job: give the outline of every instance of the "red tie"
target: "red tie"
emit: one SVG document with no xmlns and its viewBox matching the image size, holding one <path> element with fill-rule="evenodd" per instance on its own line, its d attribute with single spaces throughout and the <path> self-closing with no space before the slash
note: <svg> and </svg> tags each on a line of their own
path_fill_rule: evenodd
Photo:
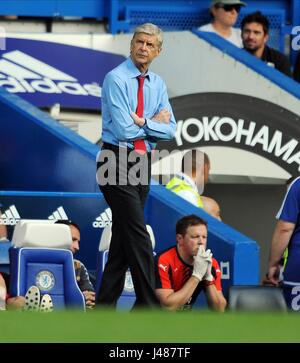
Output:
<svg viewBox="0 0 300 363">
<path fill-rule="evenodd" d="M 137 76 L 138 82 L 138 88 L 137 99 L 138 101 L 137 106 L 136 113 L 139 117 L 143 117 L 144 109 L 144 102 L 143 87 L 145 79 L 145 77 L 141 76 Z M 139 139 L 134 141 L 134 148 L 136 152 L 143 155 L 147 152 L 147 150 L 145 142 L 143 139 Z"/>
</svg>

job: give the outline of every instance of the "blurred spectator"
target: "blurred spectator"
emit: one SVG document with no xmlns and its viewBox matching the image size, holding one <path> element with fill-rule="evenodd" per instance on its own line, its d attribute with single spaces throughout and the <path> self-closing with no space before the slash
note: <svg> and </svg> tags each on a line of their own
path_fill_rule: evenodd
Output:
<svg viewBox="0 0 300 363">
<path fill-rule="evenodd" d="M 299 51 L 296 59 L 296 62 L 294 67 L 293 78 L 298 82 L 300 82 L 300 53 Z"/>
<path fill-rule="evenodd" d="M 156 271 L 156 293 L 160 301 L 162 306 L 169 310 L 183 310 L 190 309 L 201 292 L 204 291 L 207 300 L 208 306 L 214 310 L 223 312 L 226 306 L 226 301 L 223 295 L 221 285 L 221 272 L 218 262 L 213 258 L 210 250 L 206 250 L 207 238 L 207 224 L 204 220 L 194 215 L 190 215 L 180 219 L 176 225 L 176 235 L 177 245 L 170 248 L 162 253 L 157 257 L 155 265 Z"/>
<path fill-rule="evenodd" d="M 288 255 L 286 264 L 283 275 L 283 293 L 288 306 L 294 310 L 299 311 L 299 304 L 296 302 L 300 299 L 297 297 L 300 284 L 300 267 L 299 263 L 300 257 L 300 177 L 298 177 L 290 184 L 281 207 L 277 215 L 277 221 L 273 235 L 269 260 L 268 273 L 268 279 L 272 284 L 277 285 L 279 284 L 279 276 L 281 267 L 280 262 L 287 247 L 288 247 Z"/>
<path fill-rule="evenodd" d="M 242 38 L 244 49 L 254 56 L 260 59 L 266 63 L 270 66 L 275 68 L 279 71 L 290 77 L 292 76 L 291 71 L 291 65 L 288 59 L 285 55 L 274 49 L 267 46 L 266 44 L 269 38 L 269 22 L 267 18 L 261 12 L 257 11 L 248 15 L 244 17 L 241 24 L 242 34 Z"/>
<path fill-rule="evenodd" d="M 208 182 L 210 166 L 210 163 L 208 155 L 200 150 L 192 149 L 185 153 L 182 160 L 182 172 L 176 174 L 169 182 L 166 186 L 166 188 L 175 193 L 184 199 L 196 206 L 203 209 L 208 213 L 221 221 L 220 212 L 220 208 L 217 202 L 211 198 L 205 197 L 201 195 L 203 192 L 205 184 Z"/>
<path fill-rule="evenodd" d="M 94 288 L 90 280 L 88 272 L 86 268 L 82 262 L 74 258 L 74 264 L 75 272 L 77 283 L 85 298 L 86 306 L 88 308 L 93 308 L 95 305 L 95 293 Z M 79 251 L 80 239 L 80 227 L 75 223 L 71 221 L 67 220 L 59 220 L 54 223 L 62 224 L 66 225 L 70 227 L 72 237 L 72 241 L 71 250 L 74 255 Z"/>
<path fill-rule="evenodd" d="M 200 31 L 213 32 L 217 34 L 238 47 L 242 48 L 241 33 L 240 29 L 233 28 L 237 20 L 239 12 L 241 7 L 246 5 L 245 3 L 239 0 L 212 0 L 210 6 L 210 12 L 213 18 L 211 23 L 204 25 L 199 28 Z"/>
</svg>

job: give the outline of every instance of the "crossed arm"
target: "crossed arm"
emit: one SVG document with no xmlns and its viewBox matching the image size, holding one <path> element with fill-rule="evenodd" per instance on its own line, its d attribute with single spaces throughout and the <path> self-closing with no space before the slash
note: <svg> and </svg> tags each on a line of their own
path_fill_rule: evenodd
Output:
<svg viewBox="0 0 300 363">
<path fill-rule="evenodd" d="M 119 140 L 124 141 L 148 138 L 159 140 L 169 140 L 173 138 L 176 130 L 176 122 L 169 103 L 167 92 L 165 85 L 162 88 L 159 96 L 160 100 L 156 114 L 147 119 L 138 117 L 136 113 L 131 109 L 129 97 L 126 88 L 126 84 L 122 80 L 115 76 L 109 76 L 105 81 L 102 103 L 103 102 L 107 104 L 114 129 L 116 135 Z"/>
</svg>

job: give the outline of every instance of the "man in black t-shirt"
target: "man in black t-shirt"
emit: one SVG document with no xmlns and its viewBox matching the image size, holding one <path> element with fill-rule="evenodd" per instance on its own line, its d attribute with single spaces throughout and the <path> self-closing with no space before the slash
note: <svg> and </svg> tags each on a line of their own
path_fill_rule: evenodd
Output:
<svg viewBox="0 0 300 363">
<path fill-rule="evenodd" d="M 76 280 L 79 288 L 82 292 L 85 298 L 86 307 L 92 309 L 95 305 L 95 291 L 93 286 L 90 280 L 88 272 L 86 268 L 82 262 L 74 258 L 74 265 Z M 69 220 L 58 220 L 54 223 L 68 225 L 70 228 L 72 240 L 71 249 L 72 253 L 74 254 L 79 251 L 80 239 L 80 229 L 79 225 Z"/>
<path fill-rule="evenodd" d="M 242 34 L 242 38 L 244 49 L 250 53 L 289 77 L 292 77 L 291 69 L 291 65 L 288 59 L 285 55 L 274 49 L 267 46 L 266 44 L 269 38 L 269 22 L 267 18 L 259 12 L 255 12 L 250 14 L 243 18 L 241 25 Z"/>
</svg>

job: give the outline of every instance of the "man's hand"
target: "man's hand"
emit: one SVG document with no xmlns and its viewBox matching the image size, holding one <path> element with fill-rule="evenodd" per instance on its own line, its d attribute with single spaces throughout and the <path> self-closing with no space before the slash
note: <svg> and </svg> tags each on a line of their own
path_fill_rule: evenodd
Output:
<svg viewBox="0 0 300 363">
<path fill-rule="evenodd" d="M 145 119 L 138 116 L 136 113 L 132 112 L 131 113 L 131 117 L 133 118 L 134 122 L 137 126 L 142 127 L 145 125 Z"/>
<path fill-rule="evenodd" d="M 86 291 L 88 290 L 84 291 L 83 290 L 83 294 L 85 298 L 86 303 L 86 307 L 91 308 L 93 308 L 95 305 L 95 292 L 91 291 Z"/>
<path fill-rule="evenodd" d="M 12 297 L 7 299 L 6 304 L 6 308 L 9 310 L 22 310 L 24 307 L 26 303 L 25 297 L 23 296 L 15 296 L 17 297 Z"/>
<path fill-rule="evenodd" d="M 170 122 L 170 112 L 166 109 L 162 109 L 162 110 L 155 114 L 151 119 L 152 121 L 161 122 L 159 123 L 169 124 Z M 144 126 L 146 121 L 145 119 L 138 116 L 135 112 L 131 112 L 131 116 L 133 119 L 135 124 L 139 126 L 139 127 L 143 127 Z"/>
<path fill-rule="evenodd" d="M 209 260 L 208 262 L 208 257 L 202 245 L 200 247 L 196 256 L 194 256 L 194 264 L 193 271 L 192 275 L 199 279 L 199 281 L 202 281 L 203 278 L 206 273 L 208 266 Z"/>
<path fill-rule="evenodd" d="M 278 265 L 274 266 L 269 267 L 268 274 L 267 273 L 268 278 L 268 282 L 273 285 L 276 286 L 279 284 L 279 274 L 280 266 Z"/>
<path fill-rule="evenodd" d="M 277 282 L 276 284 L 272 281 L 270 280 L 268 274 L 266 274 L 266 275 L 262 280 L 262 285 L 267 286 L 277 286 Z"/>
<path fill-rule="evenodd" d="M 204 278 L 205 280 L 210 282 L 214 280 L 214 278 L 211 271 L 212 269 L 212 254 L 210 249 L 209 249 L 205 251 L 206 256 L 207 256 L 206 258 L 208 262 L 207 270 L 204 276 Z"/>
<path fill-rule="evenodd" d="M 168 124 L 170 123 L 170 119 L 171 115 L 169 111 L 167 109 L 163 109 L 160 111 L 152 117 L 152 120 L 158 122 Z"/>
</svg>

